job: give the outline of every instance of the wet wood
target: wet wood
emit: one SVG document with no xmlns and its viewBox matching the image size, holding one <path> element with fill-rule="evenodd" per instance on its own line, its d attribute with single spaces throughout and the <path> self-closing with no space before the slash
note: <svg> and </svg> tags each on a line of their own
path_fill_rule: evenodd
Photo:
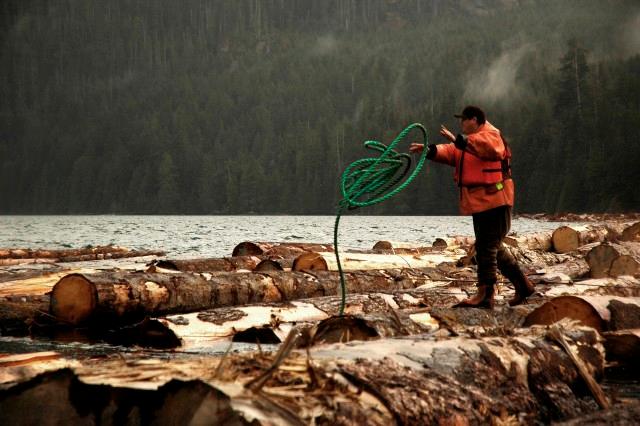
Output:
<svg viewBox="0 0 640 426">
<path fill-rule="evenodd" d="M 555 323 L 565 318 L 572 319 L 600 331 L 640 328 L 640 297 L 596 296 L 567 296 L 558 296 L 543 304 L 528 315 L 524 322 L 524 326 L 539 325 L 547 325 Z"/>
<path fill-rule="evenodd" d="M 186 272 L 213 272 L 252 271 L 259 264 L 262 259 L 255 256 L 238 256 L 234 257 L 214 258 L 188 259 L 161 259 L 153 261 L 149 266 L 146 271 L 151 273 L 156 272 L 175 271 Z"/>
<path fill-rule="evenodd" d="M 129 322 L 148 315 L 158 316 L 173 313 L 192 312 L 209 308 L 258 303 L 278 302 L 338 294 L 340 286 L 339 273 L 317 270 L 313 275 L 299 272 L 276 272 L 241 274 L 232 273 L 215 275 L 178 273 L 168 274 L 128 273 L 113 272 L 88 275 L 74 274 L 63 277 L 52 289 L 50 314 L 68 323 L 79 324 L 91 319 L 108 318 Z M 345 275 L 349 293 L 360 293 L 378 290 L 396 290 L 412 288 L 431 282 L 435 278 L 443 276 L 434 268 L 421 270 L 385 270 L 352 272 Z"/>
<path fill-rule="evenodd" d="M 622 275 L 636 275 L 640 274 L 640 243 L 636 242 L 623 242 L 617 243 L 605 242 L 594 247 L 586 254 L 585 258 L 590 268 L 590 275 L 594 278 L 598 278 L 610 276 L 615 277 Z"/>
<path fill-rule="evenodd" d="M 40 318 L 43 322 L 47 320 L 49 305 L 49 295 L 29 295 L 27 296 L 8 296 L 0 297 L 0 335 L 25 336 L 30 333 L 30 329 Z"/>
</svg>

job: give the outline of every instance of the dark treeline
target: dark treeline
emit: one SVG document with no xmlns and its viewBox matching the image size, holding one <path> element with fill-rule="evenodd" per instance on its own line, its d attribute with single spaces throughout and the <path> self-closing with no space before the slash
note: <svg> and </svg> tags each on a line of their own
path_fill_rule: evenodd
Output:
<svg viewBox="0 0 640 426">
<path fill-rule="evenodd" d="M 0 40 L 0 213 L 294 213 L 334 213 L 340 173 L 348 163 L 367 154 L 361 142 L 373 138 L 387 143 L 410 122 L 424 122 L 434 143 L 440 123 L 458 129 L 452 115 L 469 102 L 484 106 L 491 121 L 501 128 L 513 147 L 518 212 L 636 211 L 640 203 L 640 4 L 634 0 L 406 0 L 221 0 L 143 1 L 121 0 L 2 1 Z M 448 168 L 428 163 L 426 171 L 410 188 L 391 201 L 366 210 L 370 214 L 444 214 L 457 212 L 457 195 Z"/>
</svg>

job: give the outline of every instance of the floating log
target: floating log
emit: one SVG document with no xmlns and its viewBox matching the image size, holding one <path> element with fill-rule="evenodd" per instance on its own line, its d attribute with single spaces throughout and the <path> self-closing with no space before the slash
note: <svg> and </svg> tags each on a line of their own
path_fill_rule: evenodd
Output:
<svg viewBox="0 0 640 426">
<path fill-rule="evenodd" d="M 71 262 L 136 257 L 151 256 L 149 255 L 161 256 L 165 254 L 163 251 L 151 250 L 132 250 L 124 247 L 112 246 L 100 246 L 91 248 L 77 249 L 46 250 L 16 249 L 0 249 L 0 264 L 5 266 L 9 265 L 27 263 L 36 263 Z"/>
<path fill-rule="evenodd" d="M 272 242 L 241 242 L 233 249 L 232 256 L 275 256 L 294 257 L 306 251 L 317 252 L 333 252 L 333 246 L 329 244 L 307 243 L 294 243 Z"/>
<path fill-rule="evenodd" d="M 610 276 L 614 277 L 622 275 L 633 275 L 640 274 L 640 243 L 634 242 L 626 242 L 614 243 L 606 242 L 596 246 L 589 251 L 585 258 L 590 268 L 590 275 L 594 278 L 598 278 Z"/>
<path fill-rule="evenodd" d="M 10 296 L 0 297 L 0 335 L 24 336 L 28 335 L 31 327 L 37 319 L 47 315 L 49 308 L 49 296 L 45 295 L 31 295 L 27 296 Z"/>
<path fill-rule="evenodd" d="M 426 268 L 433 267 L 446 262 L 450 262 L 454 263 L 467 253 L 459 249 L 455 249 L 445 251 L 430 253 L 425 253 L 417 255 L 383 254 L 355 253 L 349 252 L 341 253 L 340 259 L 343 270 L 364 270 L 394 268 Z M 317 253 L 304 253 L 295 260 L 291 270 L 324 270 L 337 271 L 337 262 L 334 253 L 322 252 Z"/>
<path fill-rule="evenodd" d="M 157 316 L 175 313 L 191 312 L 215 307 L 234 306 L 253 303 L 267 303 L 338 294 L 340 286 L 339 273 L 318 270 L 313 275 L 297 272 L 267 272 L 252 274 L 239 274 L 231 273 L 218 275 L 177 273 L 169 274 L 127 273 L 114 272 L 89 275 L 73 274 L 63 277 L 54 287 L 51 293 L 50 314 L 70 324 L 79 324 L 92 318 L 110 318 L 125 321 L 135 321 L 147 315 Z M 434 269 L 418 270 L 390 270 L 350 272 L 345 276 L 349 293 L 363 293 L 382 289 L 389 291 L 412 288 L 428 283 L 442 274 Z"/>
<path fill-rule="evenodd" d="M 166 259 L 156 260 L 151 263 L 146 271 L 150 273 L 157 272 L 171 271 L 190 272 L 230 272 L 239 270 L 252 271 L 260 263 L 261 259 L 255 256 L 237 256 L 235 257 L 214 258 L 194 259 Z"/>
<path fill-rule="evenodd" d="M 616 330 L 631 328 L 640 328 L 640 297 L 629 298 L 613 296 L 559 296 L 543 304 L 528 315 L 524 322 L 524 326 L 539 325 L 548 325 L 567 318 L 576 320 L 583 324 L 599 331 Z"/>
<path fill-rule="evenodd" d="M 0 393 L 0 415 L 6 424 L 59 422 L 67 423 L 86 418 L 87 410 L 102 421 L 117 423 L 116 418 L 145 418 L 150 422 L 209 423 L 213 420 L 233 424 L 295 424 L 346 423 L 381 425 L 398 424 L 475 424 L 548 423 L 592 411 L 594 407 L 584 400 L 586 389 L 573 363 L 566 354 L 542 335 L 528 334 L 510 338 L 456 339 L 433 341 L 422 338 L 386 339 L 357 343 L 326 345 L 310 349 L 310 355 L 296 350 L 282 354 L 231 354 L 212 362 L 211 358 L 167 359 L 144 359 L 129 357 L 73 362 L 64 370 L 57 367 L 64 359 L 32 360 L 30 364 L 3 368 L 1 377 L 10 377 L 12 381 Z M 594 331 L 586 328 L 564 331 L 569 346 L 573 348 L 591 376 L 600 378 L 604 367 L 603 349 Z M 52 370 L 35 377 L 33 372 L 42 370 L 50 362 Z M 44 411 L 40 409 L 43 398 L 51 402 Z M 78 395 L 82 396 L 83 404 L 78 404 Z"/>
<path fill-rule="evenodd" d="M 526 248 L 532 250 L 549 251 L 553 248 L 551 235 L 553 234 L 549 231 L 536 233 L 520 235 L 509 235 L 504 239 L 504 243 L 510 246 L 518 248 Z"/>
</svg>

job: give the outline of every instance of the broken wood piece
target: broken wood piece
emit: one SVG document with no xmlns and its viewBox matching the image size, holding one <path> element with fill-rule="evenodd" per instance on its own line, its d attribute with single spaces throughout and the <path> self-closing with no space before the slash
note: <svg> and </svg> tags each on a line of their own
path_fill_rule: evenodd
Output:
<svg viewBox="0 0 640 426">
<path fill-rule="evenodd" d="M 563 331 L 558 324 L 552 324 L 549 329 L 548 333 L 550 337 L 560 344 L 574 364 L 583 379 L 587 384 L 594 398 L 602 409 L 608 409 L 610 406 L 608 399 L 583 362 L 569 345 L 566 340 L 563 334 Z"/>
</svg>

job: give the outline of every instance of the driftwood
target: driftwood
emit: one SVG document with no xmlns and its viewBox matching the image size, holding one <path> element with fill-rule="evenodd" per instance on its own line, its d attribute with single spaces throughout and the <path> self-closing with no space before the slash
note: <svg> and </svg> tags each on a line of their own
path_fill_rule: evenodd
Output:
<svg viewBox="0 0 640 426">
<path fill-rule="evenodd" d="M 268 258 L 253 256 L 236 256 L 234 257 L 214 258 L 192 259 L 161 259 L 153 261 L 145 271 L 150 273 L 175 271 L 186 272 L 222 272 L 245 271 L 253 271 L 261 261 Z"/>
<path fill-rule="evenodd" d="M 168 359 L 115 358 L 82 362 L 57 359 L 51 354 L 2 369 L 0 376 L 0 416 L 5 424 L 26 423 L 68 423 L 81 420 L 88 412 L 105 422 L 118 423 L 116 417 L 129 419 L 141 417 L 150 422 L 207 423 L 218 421 L 225 424 L 312 424 L 347 423 L 380 425 L 399 424 L 479 424 L 546 423 L 588 413 L 595 408 L 576 368 L 566 353 L 544 337 L 544 333 L 509 338 L 457 339 L 435 341 L 420 339 L 385 339 L 367 342 L 321 346 L 308 353 L 289 349 L 278 354 L 229 355 L 213 362 L 210 358 Z M 592 377 L 602 376 L 604 363 L 603 348 L 594 332 L 587 329 L 565 330 L 565 337 Z M 48 363 L 52 364 L 51 371 L 34 377 Z M 40 410 L 42 400 L 51 401 L 46 410 Z M 67 369 L 58 367 L 66 361 Z"/>
<path fill-rule="evenodd" d="M 79 324 L 92 318 L 111 318 L 133 323 L 146 315 L 156 316 L 174 313 L 191 312 L 209 308 L 241 305 L 253 303 L 268 303 L 339 294 L 339 273 L 318 270 L 313 276 L 307 273 L 275 271 L 251 274 L 240 274 L 232 273 L 217 275 L 176 273 L 171 274 L 121 273 L 105 273 L 89 275 L 73 274 L 62 278 L 52 289 L 50 314 L 68 323 Z M 382 289 L 389 291 L 413 288 L 430 282 L 443 275 L 434 268 L 421 270 L 388 270 L 352 272 L 345 275 L 349 293 L 363 293 Z"/>
<path fill-rule="evenodd" d="M 576 320 L 585 325 L 600 331 L 640 328 L 640 297 L 629 298 L 613 296 L 559 296 L 543 304 L 528 315 L 524 322 L 524 326 L 539 325 L 549 325 L 566 318 Z"/>
<path fill-rule="evenodd" d="M 615 243 L 605 242 L 594 247 L 588 252 L 585 258 L 590 268 L 591 277 L 596 278 L 610 276 L 614 277 L 622 275 L 635 275 L 640 274 L 640 243 L 636 242 L 625 242 Z"/>
</svg>

